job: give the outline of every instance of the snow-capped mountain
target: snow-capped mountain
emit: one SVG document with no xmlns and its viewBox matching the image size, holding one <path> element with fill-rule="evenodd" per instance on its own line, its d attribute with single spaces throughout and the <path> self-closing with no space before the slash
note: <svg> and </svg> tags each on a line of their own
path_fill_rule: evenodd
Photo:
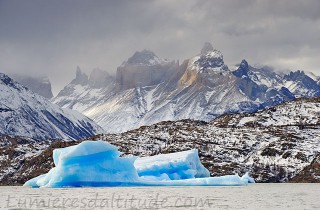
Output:
<svg viewBox="0 0 320 210">
<path fill-rule="evenodd" d="M 50 78 L 44 77 L 46 76 L 40 77 L 28 76 L 24 75 L 12 74 L 14 75 L 9 75 L 10 77 L 22 85 L 26 87 L 32 91 L 48 99 L 51 99 L 53 96 L 51 87 L 51 83 L 49 79 Z"/>
<path fill-rule="evenodd" d="M 112 91 L 115 87 L 115 82 L 114 77 L 110 76 L 107 72 L 97 69 L 93 70 L 89 77 L 84 73 L 83 73 L 79 67 L 77 67 L 76 74 L 76 78 L 71 81 L 64 89 L 60 91 L 56 97 L 52 99 L 53 102 L 64 108 L 68 108 L 82 112 L 91 107 L 104 100 L 105 97 L 109 97 L 113 94 Z"/>
<path fill-rule="evenodd" d="M 209 169 L 211 175 L 216 176 L 239 173 L 241 175 L 248 171 L 254 177 L 257 182 L 320 182 L 320 116 L 320 97 L 310 99 L 299 99 L 253 113 L 232 114 L 222 116 L 209 123 L 202 121 L 185 120 L 177 121 L 165 121 L 149 126 L 143 126 L 138 129 L 119 134 L 110 134 L 98 135 L 88 139 L 93 140 L 104 140 L 119 147 L 119 150 L 127 154 L 133 154 L 139 156 L 146 156 L 183 151 L 195 148 L 199 150 L 199 154 L 202 164 Z M 16 137 L 0 136 L 0 183 L 5 184 L 23 183 L 29 179 L 46 172 L 53 167 L 52 154 L 52 149 L 69 146 L 79 143 L 78 141 L 46 142 L 35 142 L 31 139 L 23 139 Z"/>
<path fill-rule="evenodd" d="M 246 60 L 242 60 L 240 64 L 238 65 L 236 70 L 233 71 L 233 74 L 238 77 L 247 77 L 258 85 L 264 85 L 269 88 L 280 86 L 282 82 L 283 78 L 272 69 L 271 67 L 265 66 L 258 68 L 257 68 L 250 66 Z"/>
<path fill-rule="evenodd" d="M 243 60 L 235 71 L 231 71 L 225 63 L 221 52 L 217 50 L 209 43 L 205 43 L 200 53 L 192 58 L 185 60 L 182 64 L 157 57 L 153 52 L 146 50 L 137 52 L 117 69 L 116 79 L 108 76 L 109 80 L 99 87 L 93 87 L 89 84 L 88 79 L 81 79 L 82 82 L 73 82 L 79 79 L 82 74 L 77 74 L 77 78 L 64 88 L 52 101 L 62 107 L 78 110 L 95 121 L 107 131 L 111 133 L 125 131 L 139 127 L 143 125 L 148 125 L 167 120 L 191 119 L 209 121 L 222 114 L 242 112 L 252 112 L 303 96 L 310 97 L 320 95 L 315 89 L 320 87 L 315 85 L 310 80 L 300 76 L 284 76 L 267 67 L 257 68 L 250 66 L 247 61 Z M 306 91 L 300 92 L 290 86 L 289 82 L 299 88 L 303 86 Z"/>
<path fill-rule="evenodd" d="M 320 88 L 316 81 L 314 80 L 303 72 L 298 70 L 298 71 L 287 73 L 289 74 L 284 75 L 285 85 L 288 89 L 298 97 L 305 97 L 320 96 Z"/>
<path fill-rule="evenodd" d="M 50 139 L 79 139 L 91 136 L 103 132 L 103 129 L 91 120 L 74 110 L 60 108 L 57 104 L 53 104 L 43 97 L 33 92 L 28 89 L 4 74 L 0 73 L 0 119 L 2 123 L 0 123 L 0 134 L 15 135 L 28 137 L 39 140 Z"/>
</svg>

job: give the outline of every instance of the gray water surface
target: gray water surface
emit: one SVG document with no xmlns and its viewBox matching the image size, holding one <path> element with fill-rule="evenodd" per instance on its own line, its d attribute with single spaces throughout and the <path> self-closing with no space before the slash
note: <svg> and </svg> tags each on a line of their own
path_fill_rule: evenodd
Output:
<svg viewBox="0 0 320 210">
<path fill-rule="evenodd" d="M 76 188 L 54 189 L 47 188 L 35 189 L 24 187 L 0 187 L 0 209 L 182 209 L 267 209 L 320 209 L 320 184 L 254 184 L 244 187 L 125 187 L 103 188 Z"/>
</svg>

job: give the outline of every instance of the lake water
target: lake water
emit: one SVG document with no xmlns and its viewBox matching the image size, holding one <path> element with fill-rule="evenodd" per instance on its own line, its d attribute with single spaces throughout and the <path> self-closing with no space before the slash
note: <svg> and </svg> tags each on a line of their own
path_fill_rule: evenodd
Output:
<svg viewBox="0 0 320 210">
<path fill-rule="evenodd" d="M 244 187 L 134 187 L 92 188 L 52 189 L 48 188 L 40 189 L 35 189 L 23 187 L 0 187 L 0 209 L 182 209 L 267 209 L 320 209 L 320 184 L 254 184 Z"/>
</svg>

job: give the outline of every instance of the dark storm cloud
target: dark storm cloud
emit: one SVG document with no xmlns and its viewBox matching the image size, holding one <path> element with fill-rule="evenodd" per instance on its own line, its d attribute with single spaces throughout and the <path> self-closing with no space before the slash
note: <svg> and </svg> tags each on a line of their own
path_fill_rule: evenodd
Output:
<svg viewBox="0 0 320 210">
<path fill-rule="evenodd" d="M 15 72 L 48 75 L 52 81 L 56 92 L 72 79 L 77 65 L 87 72 L 96 67 L 112 72 L 125 60 L 137 50 L 150 49 L 160 56 L 169 59 L 185 59 L 197 54 L 205 41 L 211 41 L 215 47 L 223 52 L 227 64 L 231 65 L 239 62 L 245 57 L 252 65 L 257 63 L 271 65 L 284 69 L 302 69 L 319 73 L 320 62 L 318 58 L 320 53 L 320 0 L 277 0 L 273 1 L 263 0 L 174 0 L 116 0 L 112 1 L 94 0 L 58 0 L 54 1 L 44 0 L 0 0 L 0 68 L 2 72 L 10 73 Z"/>
</svg>

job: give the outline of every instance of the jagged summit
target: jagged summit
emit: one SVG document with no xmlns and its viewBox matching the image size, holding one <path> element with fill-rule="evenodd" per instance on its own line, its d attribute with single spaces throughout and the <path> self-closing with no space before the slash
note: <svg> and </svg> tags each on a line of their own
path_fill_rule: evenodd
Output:
<svg viewBox="0 0 320 210">
<path fill-rule="evenodd" d="M 238 77 L 247 76 L 248 76 L 249 66 L 248 62 L 244 59 L 243 59 L 240 64 L 237 70 L 234 71 L 233 74 Z"/>
<path fill-rule="evenodd" d="M 244 68 L 248 69 L 249 67 L 249 66 L 248 62 L 244 59 L 243 59 L 240 64 L 241 69 L 242 68 Z"/>
<path fill-rule="evenodd" d="M 298 71 L 292 72 L 291 72 L 283 77 L 286 82 L 286 85 L 288 89 L 299 97 L 306 96 L 310 97 L 313 96 L 320 96 L 320 88 L 316 81 L 304 73 L 304 71 L 296 70 Z"/>
<path fill-rule="evenodd" d="M 206 42 L 203 47 L 201 51 L 201 54 L 193 58 L 190 62 L 190 66 L 192 69 L 196 69 L 201 72 L 205 71 L 206 72 L 211 69 L 222 70 L 228 70 L 228 68 L 224 63 L 223 54 L 218 50 L 214 49 L 210 43 Z"/>
<path fill-rule="evenodd" d="M 197 56 L 191 59 L 190 63 L 190 67 L 199 71 L 197 72 L 206 72 L 209 70 L 219 70 L 217 71 L 224 70 L 228 70 L 228 67 L 225 65 L 222 52 L 218 50 L 213 48 L 212 44 L 208 42 L 205 42 L 203 47 L 202 47 L 200 55 Z"/>
<path fill-rule="evenodd" d="M 301 79 L 305 77 L 310 77 L 308 76 L 303 72 L 305 71 L 300 70 L 296 70 L 298 71 L 292 72 L 292 71 L 284 76 L 284 79 L 289 80 L 294 80 Z"/>
<path fill-rule="evenodd" d="M 78 77 L 82 75 L 82 72 L 79 66 L 77 66 L 76 69 L 76 77 Z"/>
<path fill-rule="evenodd" d="M 99 89 L 93 88 L 89 85 L 84 87 L 67 86 L 53 101 L 61 106 L 78 110 L 95 120 L 109 132 L 119 132 L 162 121 L 184 119 L 195 119 L 209 121 L 222 114 L 241 112 L 251 112 L 284 102 L 300 96 L 312 97 L 318 94 L 320 89 L 317 85 L 313 89 L 308 88 L 310 83 L 299 80 L 290 81 L 285 79 L 271 68 L 251 66 L 245 59 L 238 65 L 236 71 L 230 71 L 224 61 L 223 54 L 218 50 L 214 49 L 210 43 L 205 43 L 200 53 L 191 58 L 187 59 L 179 65 L 179 63 L 166 61 L 155 65 L 150 60 L 154 61 L 159 59 L 153 52 L 146 50 L 136 53 L 119 67 L 113 85 Z"/>
<path fill-rule="evenodd" d="M 155 55 L 155 53 L 149 50 L 142 50 L 144 51 L 139 51 L 135 52 L 133 56 L 128 59 L 126 63 L 129 64 L 147 65 L 154 65 L 162 63 L 164 60 L 159 58 L 159 57 Z"/>
<path fill-rule="evenodd" d="M 76 77 L 71 83 L 75 84 L 79 84 L 84 85 L 88 83 L 88 77 L 85 73 L 84 74 L 81 70 L 79 66 L 77 66 L 76 71 Z"/>
<path fill-rule="evenodd" d="M 80 68 L 77 68 L 76 78 L 70 83 L 61 90 L 56 97 L 52 99 L 52 102 L 58 104 L 60 107 L 73 109 L 81 112 L 87 108 L 88 106 L 92 106 L 94 103 L 98 103 L 104 100 L 107 94 L 112 93 L 112 89 L 115 85 L 115 78 L 105 71 L 100 69 L 96 68 L 92 70 L 89 77 L 85 74 L 81 72 Z M 81 101 L 81 103 L 75 103 L 71 101 Z"/>
<path fill-rule="evenodd" d="M 211 43 L 209 42 L 205 42 L 203 48 L 201 50 L 201 54 L 207 54 L 209 52 L 214 51 L 214 49 Z"/>
<path fill-rule="evenodd" d="M 100 88 L 109 85 L 111 81 L 111 80 L 115 79 L 106 71 L 102 70 L 98 68 L 93 69 L 90 74 L 90 76 L 88 76 L 85 72 L 84 74 L 80 68 L 81 67 L 77 67 L 76 72 L 76 76 L 71 83 L 71 84 L 80 85 L 85 86 L 83 85 L 88 85 L 91 87 L 96 88 Z"/>
</svg>

